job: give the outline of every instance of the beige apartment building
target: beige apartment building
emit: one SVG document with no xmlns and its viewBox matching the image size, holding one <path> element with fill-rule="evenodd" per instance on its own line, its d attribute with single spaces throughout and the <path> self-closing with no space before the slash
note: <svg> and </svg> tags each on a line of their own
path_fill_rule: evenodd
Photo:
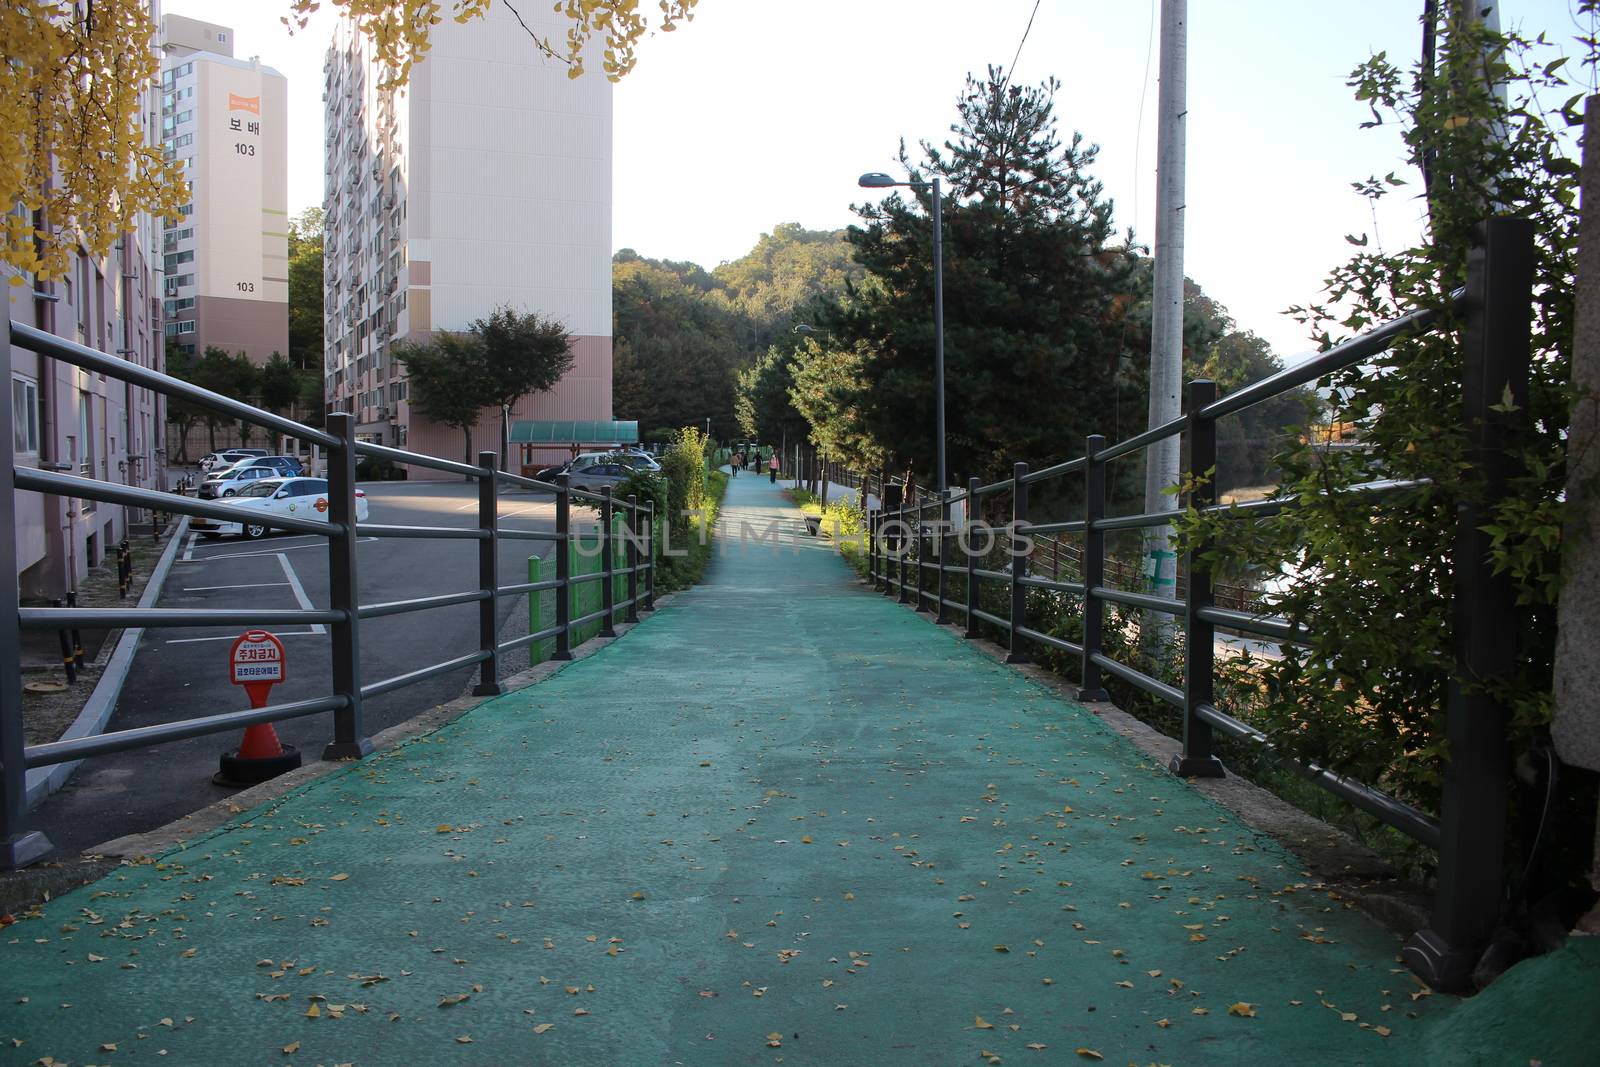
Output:
<svg viewBox="0 0 1600 1067">
<path fill-rule="evenodd" d="M 166 156 L 183 160 L 193 195 L 179 219 L 169 220 L 163 235 L 165 337 L 188 352 L 203 352 L 208 345 L 246 355 L 260 366 L 275 352 L 288 355 L 287 264 L 287 85 L 285 77 L 256 59 L 235 59 L 232 28 L 175 15 L 161 17 L 159 39 L 163 57 L 161 136 Z"/>
<path fill-rule="evenodd" d="M 405 373 L 391 351 L 397 340 L 425 340 L 436 330 L 461 330 L 501 304 L 554 317 L 575 337 L 575 365 L 551 392 L 525 398 L 511 414 L 525 441 L 543 441 L 539 431 L 562 419 L 609 423 L 612 413 L 611 230 L 612 84 L 597 74 L 569 80 L 566 66 L 541 55 L 512 11 L 495 4 L 484 18 L 461 24 L 447 18 L 432 28 L 431 48 L 404 88 L 385 90 L 368 42 L 345 19 L 338 26 L 325 63 L 325 397 L 330 411 L 354 412 L 362 439 L 459 460 L 464 450 L 460 431 L 429 423 L 411 408 Z M 566 24 L 545 4 L 521 9 L 532 30 L 560 40 Z M 500 412 L 486 410 L 474 433 L 473 448 L 498 449 Z M 527 462 L 566 457 L 570 441 L 524 449 Z"/>
</svg>

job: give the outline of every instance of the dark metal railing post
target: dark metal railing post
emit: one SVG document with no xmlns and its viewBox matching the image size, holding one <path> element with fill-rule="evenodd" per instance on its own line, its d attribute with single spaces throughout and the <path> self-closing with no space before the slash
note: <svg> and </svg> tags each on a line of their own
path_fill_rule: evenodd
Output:
<svg viewBox="0 0 1600 1067">
<path fill-rule="evenodd" d="M 916 577 L 914 609 L 918 613 L 929 611 L 926 601 L 926 574 L 929 551 L 925 550 L 925 525 L 924 516 L 928 506 L 926 500 L 920 501 L 915 510 L 915 538 L 916 550 L 915 573 Z"/>
<path fill-rule="evenodd" d="M 374 750 L 363 728 L 358 604 L 357 533 L 355 507 L 355 419 L 351 413 L 329 413 L 325 428 L 341 442 L 328 452 L 327 467 L 330 524 L 339 531 L 328 536 L 330 608 L 342 614 L 344 620 L 331 625 L 332 682 L 334 694 L 344 699 L 344 705 L 334 712 L 334 738 L 324 749 L 323 760 L 360 759 Z"/>
<path fill-rule="evenodd" d="M 1494 696 L 1493 683 L 1516 668 L 1518 623 L 1515 592 L 1508 575 L 1493 572 L 1490 537 L 1483 530 L 1508 492 L 1514 471 L 1512 451 L 1527 424 L 1531 307 L 1534 266 L 1534 223 L 1519 219 L 1493 219 L 1479 225 L 1477 246 L 1469 253 L 1465 320 L 1462 331 L 1464 373 L 1462 417 L 1469 465 L 1457 507 L 1453 555 L 1454 589 L 1451 618 L 1456 668 L 1446 691 L 1447 761 L 1444 768 L 1437 884 L 1428 927 L 1407 941 L 1403 960 L 1432 986 L 1447 991 L 1469 989 L 1475 964 L 1499 923 L 1504 905 L 1505 833 L 1509 758 L 1507 706 Z"/>
<path fill-rule="evenodd" d="M 0 460 L 4 476 L 0 491 L 0 570 L 0 579 L 6 586 L 0 597 L 0 869 L 15 870 L 29 865 L 51 850 L 52 844 L 40 831 L 26 829 L 26 772 L 24 767 L 23 684 L 20 655 L 20 589 L 16 546 L 15 469 L 12 401 L 8 395 L 0 406 Z M 0 327 L 0 337 L 9 353 L 9 318 L 5 327 Z"/>
<path fill-rule="evenodd" d="M 910 552 L 910 543 L 909 528 L 905 521 L 906 505 L 910 492 L 910 485 L 902 485 L 898 516 L 897 538 L 899 550 L 897 565 L 897 601 L 903 604 L 908 602 L 907 587 L 907 565 Z"/>
<path fill-rule="evenodd" d="M 1104 512 L 1106 464 L 1096 458 L 1105 447 L 1106 441 L 1103 435 L 1088 435 L 1085 444 L 1085 542 L 1082 571 L 1085 589 L 1082 621 L 1083 643 L 1080 675 L 1081 683 L 1076 698 L 1081 701 L 1105 701 L 1109 699 L 1101 683 L 1099 666 L 1091 657 L 1103 652 L 1104 603 L 1093 591 L 1104 584 L 1104 531 L 1096 527 Z"/>
<path fill-rule="evenodd" d="M 1224 777 L 1223 766 L 1213 752 L 1213 732 L 1210 724 L 1199 717 L 1197 708 L 1214 703 L 1214 626 L 1199 617 L 1199 612 L 1214 605 L 1211 574 L 1200 549 L 1192 547 L 1186 554 L 1185 663 L 1183 749 L 1168 763 L 1171 772 L 1188 777 Z M 1188 386 L 1190 437 L 1188 474 L 1191 482 L 1190 507 L 1199 510 L 1215 504 L 1216 430 L 1215 419 L 1201 417 L 1200 411 L 1216 399 L 1216 385 L 1209 380 L 1194 380 Z"/>
<path fill-rule="evenodd" d="M 960 542 L 964 550 L 966 559 L 966 589 L 965 593 L 966 613 L 964 637 L 970 639 L 979 637 L 978 619 L 975 614 L 979 601 L 979 579 L 977 573 L 977 554 L 974 548 L 974 531 L 977 526 L 977 514 L 979 478 L 969 477 L 967 485 L 967 494 L 964 509 L 964 531 Z"/>
<path fill-rule="evenodd" d="M 607 485 L 602 487 L 602 500 L 600 512 L 600 540 L 602 567 L 602 599 L 603 611 L 602 626 L 597 636 L 609 638 L 615 637 L 615 594 L 614 539 L 612 535 L 612 525 L 614 512 L 613 486 Z"/>
<path fill-rule="evenodd" d="M 498 695 L 503 691 L 499 684 L 497 619 L 498 611 L 498 500 L 496 470 L 499 455 L 493 451 L 481 451 L 479 455 L 478 498 L 478 526 L 483 535 L 478 544 L 478 566 L 479 589 L 488 593 L 488 598 L 479 602 L 479 649 L 488 653 L 490 658 L 481 663 L 479 680 L 473 691 L 476 696 Z"/>
<path fill-rule="evenodd" d="M 1010 545 L 1012 555 L 1010 573 L 1010 627 L 1007 663 L 1027 662 L 1023 635 L 1019 632 L 1026 626 L 1026 587 L 1020 582 L 1027 572 L 1027 552 L 1020 550 L 1019 541 L 1024 536 L 1028 517 L 1028 487 L 1024 480 L 1029 470 L 1027 463 L 1018 462 L 1013 465 L 1013 502 Z"/>
<path fill-rule="evenodd" d="M 639 526 L 638 519 L 639 511 L 637 495 L 631 494 L 627 497 L 626 518 L 626 555 L 628 604 L 625 613 L 625 622 L 631 624 L 638 623 L 638 572 L 639 556 L 637 539 Z"/>
<path fill-rule="evenodd" d="M 556 515 L 555 576 L 557 584 L 555 591 L 555 624 L 558 629 L 552 660 L 572 660 L 570 624 L 572 599 L 571 566 L 574 549 L 570 517 L 571 505 L 568 473 L 556 475 Z"/>
<path fill-rule="evenodd" d="M 646 573 L 644 600 L 641 610 L 651 612 L 655 610 L 654 600 L 656 561 L 656 524 L 653 500 L 646 502 L 644 511 L 647 536 L 646 544 L 647 548 Z"/>
<path fill-rule="evenodd" d="M 935 562 L 937 566 L 935 592 L 936 599 L 935 622 L 941 625 L 949 623 L 949 618 L 946 603 L 947 584 L 945 567 L 948 530 L 950 515 L 950 494 L 948 488 L 940 488 L 939 493 L 939 521 L 935 534 Z"/>
<path fill-rule="evenodd" d="M 879 553 L 880 548 L 878 534 L 880 518 L 880 510 L 869 507 L 867 511 L 867 526 L 869 565 L 869 587 L 876 590 L 879 583 L 880 558 Z"/>
</svg>

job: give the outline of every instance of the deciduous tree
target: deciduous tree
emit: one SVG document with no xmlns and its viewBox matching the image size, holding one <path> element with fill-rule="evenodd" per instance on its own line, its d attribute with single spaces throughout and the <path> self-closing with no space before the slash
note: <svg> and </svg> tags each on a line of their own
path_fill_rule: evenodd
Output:
<svg viewBox="0 0 1600 1067">
<path fill-rule="evenodd" d="M 526 395 L 550 390 L 573 365 L 572 337 L 561 323 L 532 312 L 520 312 L 508 306 L 501 306 L 471 324 L 471 330 L 481 344 L 483 364 L 476 372 L 481 404 L 499 409 L 502 421 L 501 466 L 505 468 L 509 458 L 507 411 Z"/>
<path fill-rule="evenodd" d="M 464 462 L 475 465 L 471 431 L 478 423 L 485 405 L 481 382 L 485 361 L 483 342 L 473 334 L 439 331 L 428 342 L 399 342 L 392 349 L 394 357 L 406 367 L 410 403 L 419 412 L 433 421 L 462 430 L 464 437 Z"/>
<path fill-rule="evenodd" d="M 281 353 L 273 352 L 269 360 L 260 370 L 260 398 L 262 406 L 275 413 L 281 413 L 289 409 L 299 397 L 301 392 L 300 378 L 288 361 Z"/>
</svg>

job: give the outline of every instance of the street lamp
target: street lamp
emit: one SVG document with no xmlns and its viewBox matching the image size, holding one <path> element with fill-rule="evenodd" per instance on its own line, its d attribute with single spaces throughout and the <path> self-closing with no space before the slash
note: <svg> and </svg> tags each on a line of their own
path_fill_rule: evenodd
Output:
<svg viewBox="0 0 1600 1067">
<path fill-rule="evenodd" d="M 931 189 L 931 203 L 933 227 L 935 360 L 936 416 L 936 471 L 938 492 L 943 493 L 948 487 L 945 444 L 944 365 L 944 341 L 942 275 L 942 203 L 940 178 L 936 177 L 929 182 L 909 181 L 896 181 L 890 175 L 879 172 L 862 174 L 858 182 L 861 188 L 913 187 Z"/>
</svg>

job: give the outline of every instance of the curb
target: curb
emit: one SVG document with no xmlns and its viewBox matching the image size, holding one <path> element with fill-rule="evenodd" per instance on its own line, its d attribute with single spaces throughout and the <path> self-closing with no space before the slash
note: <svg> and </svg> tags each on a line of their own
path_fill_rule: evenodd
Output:
<svg viewBox="0 0 1600 1067">
<path fill-rule="evenodd" d="M 71 740 L 102 734 L 115 710 L 122 688 L 131 669 L 144 628 L 138 627 L 123 630 L 102 674 L 83 708 L 59 740 Z M 30 810 L 65 785 L 82 761 L 78 760 L 46 767 L 32 768 L 26 772 L 24 805 Z M 190 516 L 181 517 L 137 604 L 138 609 L 151 609 L 159 598 L 182 541 L 188 531 Z"/>
</svg>

